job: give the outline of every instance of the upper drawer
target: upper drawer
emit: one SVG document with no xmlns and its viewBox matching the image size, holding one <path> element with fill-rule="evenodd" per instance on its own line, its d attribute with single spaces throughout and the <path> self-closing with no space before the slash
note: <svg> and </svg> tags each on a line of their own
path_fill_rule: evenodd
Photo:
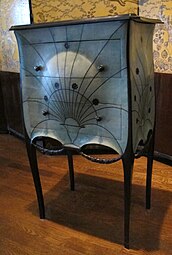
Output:
<svg viewBox="0 0 172 255">
<path fill-rule="evenodd" d="M 59 42 L 72 41 L 95 40 L 106 40 L 120 38 L 125 35 L 127 27 L 127 21 L 112 21 L 108 22 L 104 22 L 84 24 L 68 25 L 64 26 L 60 26 L 49 28 L 41 28 L 29 30 L 25 30 L 17 31 L 15 32 L 25 39 L 23 42 L 25 44 L 50 43 Z"/>
<path fill-rule="evenodd" d="M 126 21 L 119 21 L 117 22 L 109 22 L 75 25 L 61 26 L 49 28 L 42 28 L 30 30 L 25 30 L 17 31 L 16 33 L 18 40 L 20 52 L 21 68 L 32 75 L 37 76 L 60 77 L 108 77 L 106 78 L 115 77 L 121 77 L 122 70 L 126 68 L 126 31 L 127 25 Z M 41 72 L 36 72 L 35 69 L 37 66 L 41 67 Z"/>
<path fill-rule="evenodd" d="M 95 78 L 104 77 L 108 78 L 115 77 L 121 77 L 122 71 L 126 68 L 125 47 L 122 46 L 123 42 L 122 43 L 120 39 L 116 40 L 110 40 L 106 42 L 101 40 L 97 41 L 83 41 L 79 43 L 77 42 L 70 42 L 68 51 L 67 49 L 66 51 L 64 43 L 56 43 L 52 44 L 50 43 L 35 45 L 23 45 L 20 52 L 21 58 L 21 66 L 22 70 L 26 71 L 34 76 L 59 77 L 79 77 L 77 78 L 86 77 L 84 78 L 95 77 Z M 39 66 L 40 70 L 35 69 Z"/>
</svg>

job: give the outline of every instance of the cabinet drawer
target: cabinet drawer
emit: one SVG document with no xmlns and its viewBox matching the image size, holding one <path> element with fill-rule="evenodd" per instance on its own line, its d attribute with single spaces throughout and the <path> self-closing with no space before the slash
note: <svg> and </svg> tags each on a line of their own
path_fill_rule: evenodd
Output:
<svg viewBox="0 0 172 255">
<path fill-rule="evenodd" d="M 70 42 L 68 51 L 65 48 L 64 43 L 49 44 L 31 45 L 24 45 L 22 52 L 24 57 L 20 67 L 25 71 L 26 71 L 35 76 L 60 77 L 85 77 L 83 78 L 92 77 L 104 77 L 108 78 L 115 77 L 121 77 L 121 70 L 126 69 L 126 64 L 123 58 L 124 53 L 121 47 L 121 40 L 119 39 L 117 40 L 111 40 L 107 42 L 103 41 L 75 42 Z M 37 71 L 36 67 L 41 67 Z"/>
<path fill-rule="evenodd" d="M 125 36 L 125 30 L 127 29 L 128 21 L 126 20 L 122 20 L 120 21 L 100 22 L 80 24 L 68 25 L 64 25 L 66 26 L 61 25 L 54 27 L 45 28 L 43 29 L 39 28 L 31 30 L 23 30 L 22 32 L 18 32 L 18 34 L 23 40 L 23 44 L 38 44 L 49 43 L 73 41 L 79 41 L 106 40 L 118 38 L 122 36 Z"/>
</svg>

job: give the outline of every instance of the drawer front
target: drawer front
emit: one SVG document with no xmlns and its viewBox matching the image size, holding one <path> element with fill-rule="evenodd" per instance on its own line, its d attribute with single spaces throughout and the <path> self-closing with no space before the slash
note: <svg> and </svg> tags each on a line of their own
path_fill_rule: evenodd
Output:
<svg viewBox="0 0 172 255">
<path fill-rule="evenodd" d="M 110 21 L 108 22 L 91 23 L 85 24 L 81 24 L 69 25 L 61 26 L 46 28 L 28 29 L 28 30 L 17 31 L 17 35 L 18 34 L 25 39 L 24 44 L 39 44 L 48 43 L 72 41 L 77 41 L 102 40 L 106 40 L 113 39 L 117 37 L 121 37 L 121 30 L 124 36 L 125 35 L 124 30 L 126 30 L 127 22 L 128 21 Z"/>
<path fill-rule="evenodd" d="M 68 45 L 69 49 L 67 51 L 65 48 L 65 43 L 46 44 L 32 45 L 23 45 L 22 60 L 21 67 L 29 72 L 33 75 L 37 76 L 60 77 L 99 77 L 104 77 L 108 78 L 113 77 L 120 77 L 121 73 L 121 69 L 125 68 L 127 66 L 122 66 L 121 59 L 121 42 L 121 39 L 111 40 L 107 42 L 103 41 L 76 42 L 72 42 Z M 40 65 L 41 70 L 35 69 Z"/>
<path fill-rule="evenodd" d="M 128 108 L 127 85 L 126 40 L 126 23 L 118 22 L 109 22 L 91 24 L 77 25 L 78 29 L 74 26 L 60 27 L 49 29 L 45 29 L 46 41 L 44 37 L 41 42 L 40 39 L 43 33 L 41 28 L 37 32 L 37 38 L 33 29 L 33 34 L 29 31 L 21 31 L 17 34 L 20 52 L 23 102 L 25 122 L 28 133 L 31 138 L 42 135 L 51 137 L 57 139 L 66 146 L 82 147 L 83 145 L 92 143 L 104 145 L 114 149 L 120 154 L 124 152 L 126 146 L 128 135 Z M 106 27 L 105 31 L 102 35 L 102 27 Z"/>
</svg>

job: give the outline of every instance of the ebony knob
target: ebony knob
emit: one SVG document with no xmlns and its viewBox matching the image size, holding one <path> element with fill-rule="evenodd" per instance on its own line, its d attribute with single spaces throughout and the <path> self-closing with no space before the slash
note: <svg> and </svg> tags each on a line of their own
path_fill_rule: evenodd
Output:
<svg viewBox="0 0 172 255">
<path fill-rule="evenodd" d="M 67 49 L 69 49 L 69 43 L 67 42 L 65 42 L 64 47 Z"/>
<path fill-rule="evenodd" d="M 136 73 L 138 76 L 140 71 L 138 67 L 136 69 Z"/>
<path fill-rule="evenodd" d="M 79 86 L 75 83 L 73 83 L 72 86 L 72 88 L 76 90 L 78 87 Z"/>
<path fill-rule="evenodd" d="M 96 119 L 98 122 L 102 120 L 102 117 L 98 116 L 96 116 Z"/>
<path fill-rule="evenodd" d="M 100 72 L 104 71 L 105 67 L 102 65 L 101 65 L 97 67 L 98 71 Z"/>
<path fill-rule="evenodd" d="M 44 98 L 45 101 L 48 101 L 48 96 L 45 95 Z"/>
<path fill-rule="evenodd" d="M 57 81 L 54 85 L 57 90 L 59 87 L 59 83 Z"/>
<path fill-rule="evenodd" d="M 92 102 L 94 105 L 98 105 L 99 104 L 99 100 L 96 98 L 92 100 Z"/>
<path fill-rule="evenodd" d="M 42 66 L 35 66 L 34 69 L 36 72 L 41 71 L 42 70 Z"/>
<path fill-rule="evenodd" d="M 47 110 L 43 110 L 42 113 L 45 117 L 46 116 L 49 114 L 49 111 Z"/>
</svg>

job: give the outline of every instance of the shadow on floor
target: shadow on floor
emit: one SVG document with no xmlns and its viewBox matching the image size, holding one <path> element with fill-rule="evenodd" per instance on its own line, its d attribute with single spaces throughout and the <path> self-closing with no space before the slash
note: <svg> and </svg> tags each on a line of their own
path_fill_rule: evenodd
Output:
<svg viewBox="0 0 172 255">
<path fill-rule="evenodd" d="M 64 176 L 57 185 L 53 187 L 53 189 L 44 194 L 46 218 L 57 223 L 88 234 L 116 243 L 123 245 L 123 216 L 124 212 L 123 207 L 123 182 L 115 181 L 99 177 L 76 173 L 75 177 L 76 189 L 75 191 L 70 191 L 68 183 L 68 175 Z M 133 249 L 143 249 L 148 251 L 159 250 L 160 242 L 161 227 L 167 210 L 171 203 L 171 196 L 170 192 L 156 189 L 152 189 L 152 206 L 151 210 L 145 210 L 145 187 L 137 185 L 133 185 L 132 192 L 131 217 L 130 238 L 130 247 Z M 37 208 L 37 202 L 35 201 L 29 208 L 33 213 L 38 215 Z"/>
</svg>

